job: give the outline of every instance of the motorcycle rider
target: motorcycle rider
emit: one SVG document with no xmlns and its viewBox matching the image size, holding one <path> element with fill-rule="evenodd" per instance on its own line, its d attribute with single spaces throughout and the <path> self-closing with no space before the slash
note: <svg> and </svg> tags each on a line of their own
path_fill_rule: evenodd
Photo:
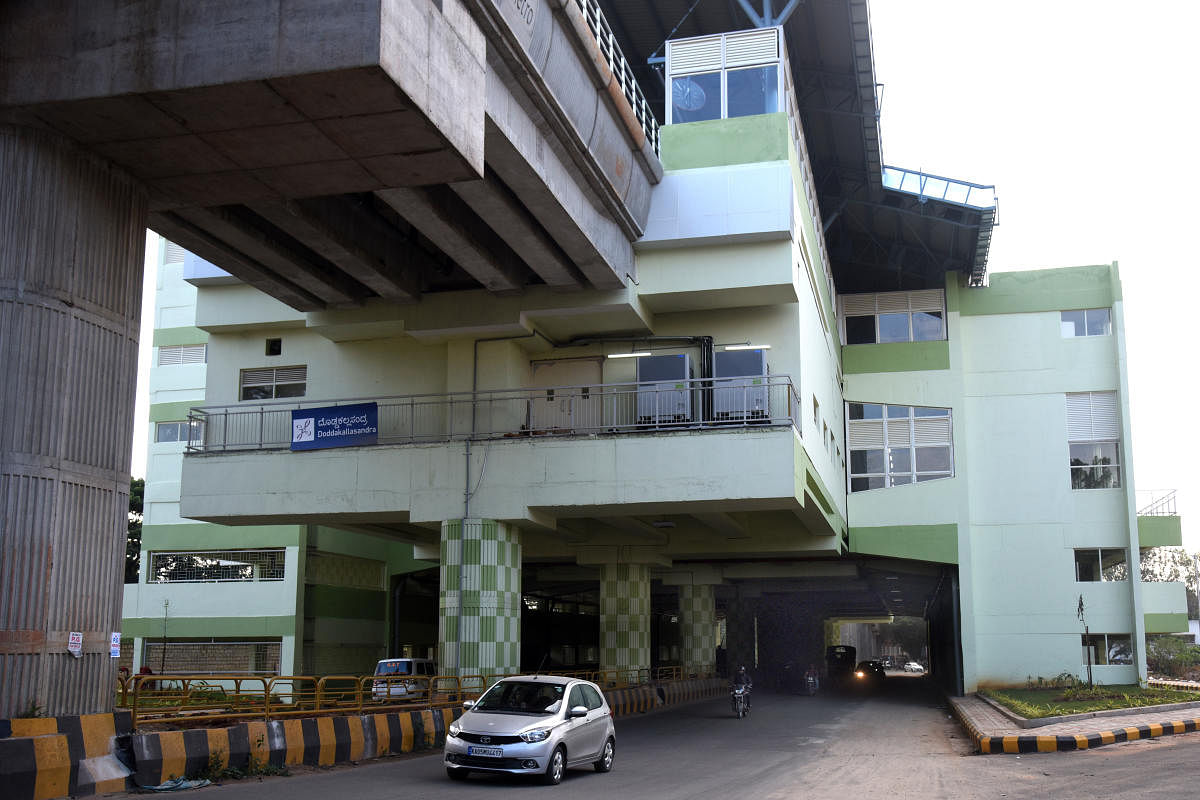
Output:
<svg viewBox="0 0 1200 800">
<path fill-rule="evenodd" d="M 810 663 L 809 667 L 805 674 L 805 679 L 806 683 L 811 679 L 814 691 L 819 690 L 819 684 L 820 682 L 819 673 L 815 664 Z"/>
<path fill-rule="evenodd" d="M 731 682 L 735 687 L 741 685 L 745 687 L 745 696 L 746 708 L 750 710 L 751 704 L 750 700 L 752 685 L 752 680 L 744 665 L 739 665 L 736 670 Z"/>
</svg>

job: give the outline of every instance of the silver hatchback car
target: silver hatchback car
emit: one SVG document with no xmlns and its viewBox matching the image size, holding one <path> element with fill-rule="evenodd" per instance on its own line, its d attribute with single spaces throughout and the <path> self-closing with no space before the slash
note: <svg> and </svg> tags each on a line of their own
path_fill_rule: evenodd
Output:
<svg viewBox="0 0 1200 800">
<path fill-rule="evenodd" d="M 597 772 L 608 772 L 612 767 L 615 751 L 615 729 L 610 708 L 598 686 L 588 681 L 560 676 L 532 675 L 505 678 L 497 682 L 476 701 L 464 703 L 465 713 L 449 726 L 445 740 L 444 763 L 449 777 L 462 780 L 472 771 L 540 775 L 544 783 L 555 785 L 560 782 L 567 768 L 591 764 Z"/>
</svg>

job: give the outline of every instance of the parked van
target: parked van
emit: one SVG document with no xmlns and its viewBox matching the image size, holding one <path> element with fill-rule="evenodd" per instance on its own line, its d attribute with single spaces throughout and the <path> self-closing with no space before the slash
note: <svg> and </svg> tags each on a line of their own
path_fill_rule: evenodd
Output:
<svg viewBox="0 0 1200 800">
<path fill-rule="evenodd" d="M 374 674 L 376 678 L 373 684 L 372 696 L 377 700 L 392 698 L 416 699 L 428 696 L 430 679 L 437 674 L 435 662 L 431 659 L 417 658 L 394 658 L 381 660 L 377 664 Z"/>
</svg>

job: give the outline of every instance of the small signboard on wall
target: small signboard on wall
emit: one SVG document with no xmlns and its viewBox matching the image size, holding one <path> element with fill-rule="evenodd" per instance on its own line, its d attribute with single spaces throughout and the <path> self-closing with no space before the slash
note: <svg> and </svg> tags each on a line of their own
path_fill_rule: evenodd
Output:
<svg viewBox="0 0 1200 800">
<path fill-rule="evenodd" d="M 121 632 L 112 632 L 110 636 L 110 658 L 119 658 L 121 653 Z"/>
<path fill-rule="evenodd" d="M 83 636 L 82 632 L 77 632 L 73 631 L 69 633 L 67 650 L 76 658 L 82 657 Z"/>
<path fill-rule="evenodd" d="M 319 408 L 296 409 L 292 411 L 292 426 L 291 447 L 293 451 L 369 445 L 376 444 L 378 439 L 378 410 L 375 402 Z"/>
</svg>

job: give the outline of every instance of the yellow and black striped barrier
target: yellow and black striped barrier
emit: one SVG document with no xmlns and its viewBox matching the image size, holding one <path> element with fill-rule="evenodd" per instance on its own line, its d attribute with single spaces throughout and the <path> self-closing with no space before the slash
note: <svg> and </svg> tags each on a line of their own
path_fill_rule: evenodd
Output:
<svg viewBox="0 0 1200 800">
<path fill-rule="evenodd" d="M 1061 752 L 1091 749 L 1113 743 L 1132 741 L 1200 730 L 1200 719 L 1194 719 L 1145 724 L 1086 734 L 1066 735 L 1039 735 L 975 736 L 980 753 L 989 754 L 1001 753 L 1018 754 L 1041 752 Z"/>
<path fill-rule="evenodd" d="M 113 713 L 43 718 L 0 720 L 0 797 L 16 800 L 49 800 L 53 798 L 125 791 L 128 787 L 125 776 L 113 776 L 124 771 L 104 762 L 112 758 L 114 738 L 131 732 L 131 715 L 126 710 Z"/>
</svg>

